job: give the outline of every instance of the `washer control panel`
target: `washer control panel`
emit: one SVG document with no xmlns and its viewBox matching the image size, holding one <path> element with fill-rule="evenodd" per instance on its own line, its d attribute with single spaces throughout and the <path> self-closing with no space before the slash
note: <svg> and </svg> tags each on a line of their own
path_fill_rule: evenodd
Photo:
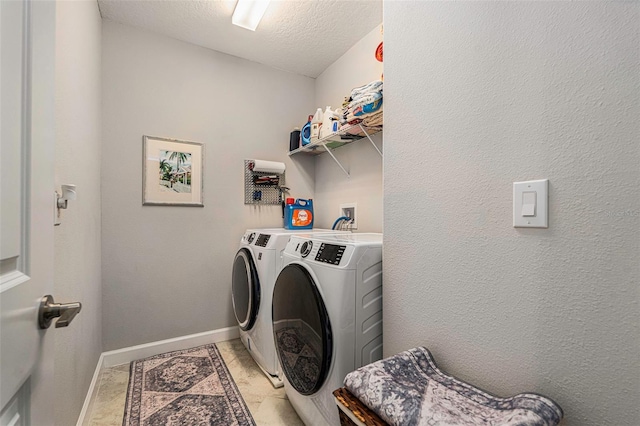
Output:
<svg viewBox="0 0 640 426">
<path fill-rule="evenodd" d="M 315 260 L 319 262 L 327 263 L 335 265 L 339 265 L 346 248 L 346 246 L 322 243 L 316 255 Z"/>
<path fill-rule="evenodd" d="M 247 243 L 250 244 L 252 243 L 255 238 L 255 232 L 251 232 L 246 238 Z"/>
<path fill-rule="evenodd" d="M 265 247 L 266 247 L 269 241 L 271 235 L 267 234 L 259 234 L 259 235 L 255 243 L 256 246 Z"/>
</svg>

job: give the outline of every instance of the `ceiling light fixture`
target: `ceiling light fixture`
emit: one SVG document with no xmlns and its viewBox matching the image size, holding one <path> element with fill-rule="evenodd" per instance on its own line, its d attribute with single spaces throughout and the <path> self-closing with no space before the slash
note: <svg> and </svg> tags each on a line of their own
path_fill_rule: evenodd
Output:
<svg viewBox="0 0 640 426">
<path fill-rule="evenodd" d="M 232 18 L 232 23 L 236 25 L 252 31 L 255 31 L 267 8 L 271 0 L 238 0 Z"/>
</svg>

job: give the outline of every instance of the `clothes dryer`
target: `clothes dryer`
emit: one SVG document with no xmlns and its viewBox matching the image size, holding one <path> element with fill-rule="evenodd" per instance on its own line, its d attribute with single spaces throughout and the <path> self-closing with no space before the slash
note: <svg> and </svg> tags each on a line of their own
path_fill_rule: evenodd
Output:
<svg viewBox="0 0 640 426">
<path fill-rule="evenodd" d="M 273 328 L 277 354 L 282 367 L 285 391 L 292 405 L 307 426 L 340 425 L 332 391 L 342 386 L 345 375 L 357 368 L 382 358 L 382 234 L 349 234 L 345 235 L 293 235 L 283 252 L 284 266 L 277 278 L 273 294 Z"/>
<path fill-rule="evenodd" d="M 232 279 L 232 302 L 235 316 L 238 322 L 241 340 L 256 362 L 271 381 L 274 386 L 278 387 L 282 386 L 279 365 L 275 351 L 271 316 L 272 294 L 275 280 L 283 266 L 282 254 L 290 237 L 301 233 L 314 235 L 318 234 L 341 233 L 345 232 L 318 229 L 314 230 L 286 230 L 282 228 L 267 228 L 263 229 L 248 229 L 242 237 L 239 249 L 233 262 Z"/>
</svg>

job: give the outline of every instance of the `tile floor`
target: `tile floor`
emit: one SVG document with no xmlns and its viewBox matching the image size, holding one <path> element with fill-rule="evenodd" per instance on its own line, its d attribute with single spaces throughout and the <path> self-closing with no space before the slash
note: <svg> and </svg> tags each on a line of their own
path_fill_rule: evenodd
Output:
<svg viewBox="0 0 640 426">
<path fill-rule="evenodd" d="M 289 402 L 283 388 L 275 389 L 261 371 L 240 340 L 236 339 L 231 341 L 217 343 L 218 348 L 252 415 L 258 426 L 300 426 L 304 425 Z M 124 408 L 129 376 L 129 365 L 125 364 L 101 370 L 96 393 L 90 402 L 88 414 L 85 420 L 84 426 L 122 426 Z"/>
</svg>

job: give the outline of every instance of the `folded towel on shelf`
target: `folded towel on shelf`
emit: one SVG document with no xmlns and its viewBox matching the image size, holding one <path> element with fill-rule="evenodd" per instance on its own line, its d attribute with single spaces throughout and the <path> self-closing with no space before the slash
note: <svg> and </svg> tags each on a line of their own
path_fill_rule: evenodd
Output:
<svg viewBox="0 0 640 426">
<path fill-rule="evenodd" d="M 382 126 L 383 124 L 383 113 L 382 108 L 377 111 L 373 113 L 366 116 L 363 120 L 363 124 L 368 127 L 375 127 Z"/>
<path fill-rule="evenodd" d="M 360 96 L 356 99 L 353 100 L 349 103 L 348 108 L 352 109 L 369 104 L 371 104 L 378 100 L 382 99 L 382 92 L 373 92 Z"/>
<path fill-rule="evenodd" d="M 369 104 L 364 105 L 353 108 L 349 108 L 346 118 L 347 121 L 350 122 L 353 120 L 358 118 L 363 119 L 368 115 L 377 112 L 382 106 L 383 101 L 381 97 L 380 99 Z"/>
<path fill-rule="evenodd" d="M 365 85 L 352 89 L 351 95 L 352 101 L 358 97 L 369 93 L 382 91 L 383 82 L 380 80 L 375 80 Z"/>
<path fill-rule="evenodd" d="M 344 125 L 360 123 L 364 119 L 378 112 L 381 108 L 383 100 L 383 82 L 380 80 L 375 80 L 365 85 L 352 89 L 350 98 L 345 97 L 342 107 L 336 110 L 336 115 L 339 119 L 340 123 Z M 372 126 L 382 126 L 382 120 L 381 115 L 376 115 L 376 117 L 370 117 L 370 122 L 373 123 Z"/>
<path fill-rule="evenodd" d="M 366 406 L 377 414 L 391 426 L 413 425 L 417 426 L 440 425 L 470 426 L 475 425 L 532 426 L 556 426 L 564 416 L 562 410 L 554 401 L 541 395 L 530 393 L 522 393 L 509 398 L 500 398 L 487 393 L 469 384 L 450 376 L 438 369 L 430 352 L 425 347 L 418 347 L 367 365 L 348 374 L 344 381 L 345 387 Z"/>
</svg>

